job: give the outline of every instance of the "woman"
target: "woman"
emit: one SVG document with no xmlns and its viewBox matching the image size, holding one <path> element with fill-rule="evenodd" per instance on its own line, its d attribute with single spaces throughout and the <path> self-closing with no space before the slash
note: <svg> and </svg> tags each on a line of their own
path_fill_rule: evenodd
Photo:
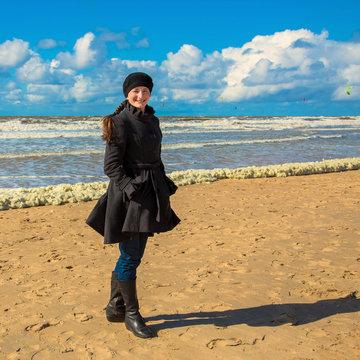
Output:
<svg viewBox="0 0 360 360">
<path fill-rule="evenodd" d="M 106 315 L 109 322 L 125 322 L 126 328 L 138 337 L 145 338 L 154 337 L 153 332 L 145 323 L 139 312 L 139 306 L 136 294 L 136 270 L 140 263 L 144 252 L 148 237 L 156 233 L 168 231 L 174 228 L 180 221 L 170 207 L 169 196 L 175 192 L 178 187 L 165 175 L 164 166 L 160 157 L 162 135 L 159 126 L 159 119 L 154 116 L 155 111 L 148 104 L 153 86 L 152 78 L 145 73 L 138 72 L 128 75 L 123 84 L 123 92 L 126 98 L 112 115 L 104 116 L 102 139 L 106 141 L 106 147 L 104 163 L 104 172 L 110 179 L 107 193 L 101 197 L 87 220 L 87 224 L 103 235 L 105 244 L 119 243 L 120 255 L 111 278 L 111 289 L 110 300 L 106 309 Z"/>
</svg>

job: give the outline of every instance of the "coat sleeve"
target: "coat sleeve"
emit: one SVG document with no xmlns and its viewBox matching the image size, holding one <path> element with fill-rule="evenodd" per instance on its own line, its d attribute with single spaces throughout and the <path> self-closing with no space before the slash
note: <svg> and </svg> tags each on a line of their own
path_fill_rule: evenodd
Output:
<svg viewBox="0 0 360 360">
<path fill-rule="evenodd" d="M 123 166 L 124 161 L 124 157 L 126 150 L 127 140 L 127 136 L 125 126 L 123 122 L 117 122 L 115 130 L 115 136 L 106 145 L 105 155 L 104 160 L 104 173 L 114 182 L 116 186 L 120 191 L 124 191 L 129 199 L 133 197 L 137 191 L 139 186 L 134 179 L 128 176 Z"/>
</svg>

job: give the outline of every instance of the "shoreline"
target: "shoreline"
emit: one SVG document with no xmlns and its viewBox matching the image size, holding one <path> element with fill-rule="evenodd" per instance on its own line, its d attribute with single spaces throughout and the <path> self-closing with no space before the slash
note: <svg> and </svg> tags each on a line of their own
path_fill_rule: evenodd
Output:
<svg viewBox="0 0 360 360">
<path fill-rule="evenodd" d="M 179 186 L 206 183 L 211 183 L 218 180 L 225 179 L 244 179 L 297 176 L 356 170 L 360 170 L 360 157 L 335 159 L 311 162 L 295 163 L 287 163 L 279 165 L 259 166 L 244 167 L 235 169 L 222 168 L 217 168 L 210 170 L 195 170 L 175 171 L 167 175 Z M 62 184 L 36 188 L 0 189 L 0 210 L 4 210 L 34 207 L 48 205 L 58 205 L 96 200 L 106 191 L 108 181 L 99 181 L 101 182 L 70 184 Z"/>
</svg>

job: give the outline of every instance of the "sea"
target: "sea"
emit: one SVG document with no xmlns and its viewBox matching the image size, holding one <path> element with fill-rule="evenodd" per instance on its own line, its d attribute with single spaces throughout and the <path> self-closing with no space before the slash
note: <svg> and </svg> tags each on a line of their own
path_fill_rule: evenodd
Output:
<svg viewBox="0 0 360 360">
<path fill-rule="evenodd" d="M 162 157 L 167 173 L 180 170 L 226 168 L 233 169 L 243 167 L 273 165 L 288 163 L 307 162 L 354 157 L 360 157 L 360 116 L 349 116 L 331 117 L 325 116 L 307 117 L 303 116 L 261 117 L 242 116 L 228 117 L 195 117 L 169 116 L 160 118 L 160 124 L 163 135 L 162 150 Z M 61 184 L 87 183 L 108 180 L 103 171 L 104 143 L 101 139 L 101 117 L 87 116 L 1 116 L 0 121 L 0 188 L 30 188 Z"/>
</svg>

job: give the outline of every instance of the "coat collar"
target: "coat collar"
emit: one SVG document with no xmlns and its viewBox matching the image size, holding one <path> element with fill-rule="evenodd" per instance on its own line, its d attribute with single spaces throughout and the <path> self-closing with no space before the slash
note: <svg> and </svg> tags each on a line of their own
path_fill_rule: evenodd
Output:
<svg viewBox="0 0 360 360">
<path fill-rule="evenodd" d="M 127 101 L 125 106 L 125 110 L 132 120 L 133 119 L 134 119 L 142 121 L 146 121 L 151 118 L 152 118 L 155 112 L 153 108 L 147 105 L 146 104 L 145 111 L 144 113 L 141 109 L 140 109 L 133 106 Z"/>
</svg>

